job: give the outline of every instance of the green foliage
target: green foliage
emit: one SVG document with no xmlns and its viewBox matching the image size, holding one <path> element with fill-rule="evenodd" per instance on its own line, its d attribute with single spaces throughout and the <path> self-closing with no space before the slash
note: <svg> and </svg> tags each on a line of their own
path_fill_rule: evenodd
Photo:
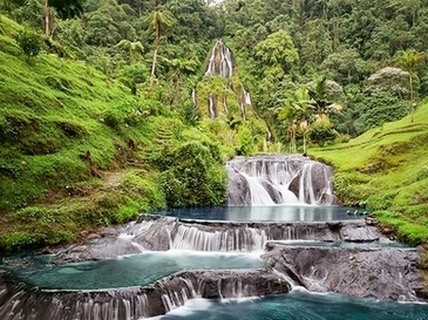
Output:
<svg viewBox="0 0 428 320">
<path fill-rule="evenodd" d="M 114 106 L 107 110 L 105 112 L 102 116 L 101 121 L 113 129 L 118 130 L 124 129 L 129 126 L 138 126 L 144 123 L 149 112 L 144 105 L 135 101 L 129 100 L 118 103 L 120 104 Z"/>
<path fill-rule="evenodd" d="M 428 178 L 428 165 L 423 165 L 419 172 L 418 173 L 416 179 L 418 181 L 423 180 Z"/>
<path fill-rule="evenodd" d="M 16 41 L 22 50 L 27 56 L 32 57 L 37 56 L 39 53 L 42 47 L 42 42 L 39 34 L 36 33 L 27 29 L 25 29 L 16 33 L 15 37 L 14 37 Z"/>
<path fill-rule="evenodd" d="M 320 146 L 321 146 L 325 143 L 327 143 L 335 140 L 337 136 L 337 132 L 335 132 L 329 122 L 323 121 L 316 121 L 309 127 L 308 136 L 311 142 Z"/>
<path fill-rule="evenodd" d="M 0 247 L 2 247 L 7 251 L 22 251 L 29 248 L 36 243 L 35 237 L 33 233 L 29 232 L 17 231 L 12 233 L 1 239 L 0 243 Z"/>
<path fill-rule="evenodd" d="M 134 65 L 125 66 L 121 71 L 121 79 L 120 77 L 121 82 L 131 89 L 132 94 L 136 95 L 137 93 L 137 85 L 145 82 L 148 78 L 148 70 L 143 66 L 139 64 L 132 64 Z"/>
<path fill-rule="evenodd" d="M 242 127 L 239 132 L 238 139 L 239 139 L 239 143 L 238 147 L 236 151 L 238 155 L 243 155 L 248 156 L 253 154 L 255 150 L 253 138 L 250 129 L 246 126 L 242 126 Z"/>
<path fill-rule="evenodd" d="M 77 15 L 81 15 L 83 11 L 83 4 L 84 0 L 47 0 L 47 5 L 51 7 L 53 7 L 60 13 L 63 18 L 72 18 L 76 16 Z"/>
<path fill-rule="evenodd" d="M 417 113 L 413 125 L 405 117 L 399 126 L 391 126 L 388 121 L 399 119 L 428 92 L 426 49 L 428 29 L 428 8 L 417 1 L 360 1 L 350 6 L 349 1 L 330 1 L 327 6 L 323 1 L 226 1 L 221 7 L 208 7 L 201 1 L 107 1 L 85 0 L 85 17 L 60 21 L 50 10 L 54 42 L 44 41 L 48 54 L 38 51 L 37 63 L 30 68 L 20 56 L 20 47 L 9 36 L 18 33 L 23 27 L 0 15 L 0 180 L 0 211 L 10 212 L 41 202 L 51 206 L 60 198 L 65 204 L 50 216 L 55 217 L 52 239 L 68 239 L 67 231 L 83 228 L 131 219 L 137 211 L 157 206 L 146 198 L 152 196 L 161 207 L 167 198 L 176 205 L 218 203 L 223 189 L 221 160 L 236 153 L 248 154 L 261 149 L 266 135 L 265 125 L 259 117 L 266 119 L 277 140 L 285 140 L 287 127 L 296 119 L 296 141 L 307 136 L 318 145 L 337 138 L 336 131 L 354 136 L 378 125 L 383 125 L 336 150 L 334 145 L 323 151 L 326 158 L 340 169 L 336 180 L 342 200 L 378 209 L 389 206 L 398 221 L 410 221 L 426 227 L 423 203 L 426 198 L 420 191 L 427 188 L 424 168 L 427 142 L 424 136 L 426 113 Z M 233 51 L 237 74 L 230 79 L 205 79 L 198 84 L 210 46 L 218 38 L 224 39 Z M 371 89 L 367 77 L 382 68 L 398 64 L 413 75 L 399 86 L 411 91 L 388 95 Z M 43 29 L 44 3 L 38 0 L 0 1 L 0 10 L 38 30 Z M 102 182 L 96 188 L 89 181 L 105 179 L 103 170 L 121 169 L 134 166 L 145 173 L 126 185 L 145 194 L 142 198 L 124 195 L 128 192 L 116 186 L 106 188 Z M 301 96 L 291 102 L 287 99 L 318 76 L 336 81 L 346 94 L 339 99 L 317 95 L 307 99 Z M 16 216 L 0 230 L 1 239 L 8 239 L 8 248 L 47 243 L 46 232 L 32 238 L 29 229 L 14 229 Z M 82 11 L 81 1 L 50 1 L 64 19 Z M 342 112 L 330 115 L 328 124 L 316 121 L 313 110 L 333 106 L 332 102 L 342 102 L 345 108 Z M 219 118 L 213 121 L 204 117 L 207 97 L 211 90 L 216 95 Z M 208 176 L 219 184 L 203 190 L 196 199 L 186 200 L 195 187 L 189 181 L 206 181 Z M 247 121 L 238 116 L 243 86 L 250 92 L 255 113 L 246 105 Z M 150 74 L 145 67 L 152 61 L 152 79 L 149 91 L 140 90 Z M 279 122 L 276 111 L 282 107 L 294 111 Z M 190 91 L 197 87 L 198 110 L 191 104 Z M 202 164 L 197 177 L 184 169 Z M 197 158 L 194 163 L 179 154 L 179 149 Z M 129 39 L 129 51 L 117 45 L 124 39 Z M 397 190 L 397 194 L 378 192 L 386 187 Z M 306 134 L 299 128 L 304 119 L 309 126 Z M 397 83 L 393 81 L 386 92 L 394 92 Z M 180 118 L 199 128 L 186 128 Z M 200 145 L 185 147 L 185 141 L 193 141 Z M 160 176 L 150 176 L 154 169 L 161 170 Z M 75 190 L 87 194 L 79 200 Z M 181 171 L 171 169 L 185 163 Z M 219 141 L 220 147 L 206 141 Z M 225 112 L 224 97 L 230 112 Z M 217 189 L 215 196 L 207 191 Z M 69 56 L 82 61 L 70 61 Z"/>
<path fill-rule="evenodd" d="M 208 143 L 203 143 L 195 141 L 191 142 L 182 143 L 177 146 L 166 149 L 163 154 L 162 159 L 155 161 L 159 168 L 162 172 L 161 179 L 162 186 L 166 197 L 168 206 L 173 207 L 177 207 L 202 205 L 214 206 L 223 203 L 225 199 L 226 185 L 226 173 L 224 167 L 224 163 L 218 159 L 218 149 L 213 145 L 207 148 Z"/>
<path fill-rule="evenodd" d="M 259 43 L 254 49 L 255 55 L 264 65 L 273 67 L 280 66 L 284 72 L 289 72 L 292 67 L 299 62 L 299 56 L 291 37 L 286 31 L 281 29 L 271 34 L 264 40 Z"/>
</svg>

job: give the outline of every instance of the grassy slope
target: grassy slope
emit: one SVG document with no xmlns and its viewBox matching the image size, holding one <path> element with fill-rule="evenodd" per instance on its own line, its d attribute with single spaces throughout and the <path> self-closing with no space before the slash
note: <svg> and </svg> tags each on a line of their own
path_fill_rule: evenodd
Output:
<svg viewBox="0 0 428 320">
<path fill-rule="evenodd" d="M 167 117 L 163 117 L 156 102 L 138 99 L 131 95 L 128 88 L 113 82 L 104 75 L 78 61 L 61 59 L 52 54 L 42 53 L 31 60 L 26 59 L 10 35 L 22 27 L 0 15 L 0 252 L 5 249 L 16 250 L 74 240 L 80 230 L 90 230 L 97 226 L 125 221 L 134 217 L 143 210 L 151 210 L 165 206 L 165 200 L 159 189 L 156 174 L 151 172 L 144 163 L 144 148 L 150 146 L 158 128 L 172 122 Z"/>
<path fill-rule="evenodd" d="M 350 205 L 361 205 L 372 211 L 375 211 L 379 221 L 392 228 L 401 239 L 416 243 L 428 241 L 428 104 L 422 104 L 415 113 L 413 124 L 409 116 L 397 122 L 387 123 L 382 127 L 371 130 L 346 144 L 321 149 L 311 150 L 311 154 L 332 164 L 335 168 L 335 187 L 340 198 Z"/>
</svg>

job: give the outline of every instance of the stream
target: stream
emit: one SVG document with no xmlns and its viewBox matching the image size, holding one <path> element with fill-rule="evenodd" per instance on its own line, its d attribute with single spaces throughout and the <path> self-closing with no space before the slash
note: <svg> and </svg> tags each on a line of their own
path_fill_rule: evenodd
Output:
<svg viewBox="0 0 428 320">
<path fill-rule="evenodd" d="M 74 244 L 57 249 L 49 254 L 34 254 L 0 257 L 0 320 L 136 320 L 146 318 L 164 319 L 327 320 L 343 319 L 374 320 L 428 319 L 428 304 L 419 294 L 423 285 L 421 273 L 418 268 L 419 250 L 393 240 L 380 233 L 367 213 L 361 210 L 336 206 L 331 184 L 332 168 L 300 156 L 269 156 L 249 158 L 237 158 L 228 163 L 229 181 L 229 205 L 222 207 L 165 210 L 152 215 L 142 215 L 135 221 L 123 226 L 110 227 L 87 240 L 85 244 Z"/>
</svg>

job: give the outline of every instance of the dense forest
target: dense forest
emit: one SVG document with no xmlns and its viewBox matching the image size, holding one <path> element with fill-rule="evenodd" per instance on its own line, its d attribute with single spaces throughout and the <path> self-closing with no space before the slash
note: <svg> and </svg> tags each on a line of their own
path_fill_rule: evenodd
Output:
<svg viewBox="0 0 428 320">
<path fill-rule="evenodd" d="M 399 1 L 298 0 L 294 1 L 224 1 L 214 6 L 208 6 L 201 0 L 169 1 L 103 0 L 72 1 L 68 11 L 53 2 L 51 7 L 45 7 L 45 0 L 8 0 L 3 2 L 1 10 L 19 22 L 29 25 L 38 32 L 43 32 L 61 47 L 61 52 L 71 58 L 85 61 L 110 77 L 120 79 L 137 95 L 147 94 L 148 88 L 162 103 L 171 105 L 191 118 L 190 93 L 204 74 L 209 51 L 217 39 L 222 39 L 232 51 L 236 64 L 236 74 L 252 96 L 252 101 L 279 141 L 287 142 L 287 131 L 295 131 L 299 140 L 304 134 L 314 143 L 353 137 L 385 122 L 398 119 L 411 112 L 420 97 L 424 97 L 428 91 L 426 48 L 428 29 L 428 2 L 419 0 Z M 323 115 L 325 121 L 313 121 Z"/>
<path fill-rule="evenodd" d="M 190 0 L 67 0 L 2 0 L 0 4 L 0 178 L 0 217 L 8 226 L 1 230 L 0 249 L 14 250 L 73 240 L 78 230 L 111 223 L 121 223 L 135 217 L 137 212 L 154 210 L 168 206 L 218 205 L 223 201 L 225 186 L 224 160 L 235 155 L 249 155 L 259 152 L 301 152 L 349 141 L 373 128 L 382 128 L 386 123 L 410 116 L 409 123 L 416 122 L 418 107 L 428 94 L 428 0 L 395 1 L 341 0 L 234 0 L 216 1 Z M 227 76 L 209 73 L 209 64 L 218 58 L 215 51 L 231 52 L 231 69 Z M 343 179 L 342 199 L 353 199 L 351 204 L 366 205 L 374 189 L 348 194 L 347 186 L 356 181 Z M 389 209 L 377 199 L 371 206 L 376 209 Z M 428 238 L 425 229 L 415 238 L 415 242 Z M 110 173 L 120 169 L 129 170 L 118 175 Z M 202 186 L 195 193 L 194 185 Z"/>
</svg>

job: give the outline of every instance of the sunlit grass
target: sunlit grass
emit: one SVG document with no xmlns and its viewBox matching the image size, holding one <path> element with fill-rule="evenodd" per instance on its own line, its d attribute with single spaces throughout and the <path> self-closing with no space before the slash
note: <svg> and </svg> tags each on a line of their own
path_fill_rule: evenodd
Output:
<svg viewBox="0 0 428 320">
<path fill-rule="evenodd" d="M 394 228 L 399 237 L 415 243 L 428 241 L 428 104 L 422 104 L 415 112 L 413 124 L 409 116 L 395 122 L 385 124 L 381 127 L 369 131 L 345 144 L 330 146 L 326 148 L 310 150 L 311 154 L 333 165 L 336 171 L 335 180 L 336 189 L 340 197 L 348 204 L 352 205 L 357 204 L 365 206 L 370 210 L 388 210 L 389 214 L 379 212 L 377 216 L 380 221 Z"/>
</svg>

